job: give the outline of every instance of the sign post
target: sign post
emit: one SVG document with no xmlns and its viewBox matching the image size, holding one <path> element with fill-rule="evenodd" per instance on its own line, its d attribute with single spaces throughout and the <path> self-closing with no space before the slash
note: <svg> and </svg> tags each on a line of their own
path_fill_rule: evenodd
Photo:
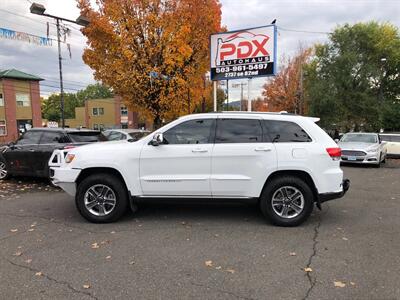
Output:
<svg viewBox="0 0 400 300">
<path fill-rule="evenodd" d="M 251 79 L 255 77 L 274 76 L 276 72 L 277 29 L 275 24 L 270 25 L 234 31 L 217 33 L 210 36 L 211 80 L 214 81 L 214 109 L 216 109 L 216 81 L 221 80 L 241 79 L 248 78 L 248 111 L 251 111 L 251 100 L 250 96 L 251 86 Z"/>
<path fill-rule="evenodd" d="M 213 111 L 216 112 L 217 110 L 217 81 L 213 81 L 213 102 L 214 100 Z"/>
</svg>

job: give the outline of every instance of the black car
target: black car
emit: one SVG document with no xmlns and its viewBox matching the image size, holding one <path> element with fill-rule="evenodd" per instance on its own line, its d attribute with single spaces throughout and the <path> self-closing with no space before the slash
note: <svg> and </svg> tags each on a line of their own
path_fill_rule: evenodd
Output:
<svg viewBox="0 0 400 300">
<path fill-rule="evenodd" d="M 48 177 L 49 171 L 48 162 L 52 154 L 55 149 L 66 149 L 94 142 L 107 140 L 100 131 L 81 129 L 83 130 L 64 128 L 66 129 L 56 128 L 33 128 L 20 137 L 15 143 L 11 143 L 5 146 L 0 147 L 0 180 L 12 175 L 23 176 Z"/>
</svg>

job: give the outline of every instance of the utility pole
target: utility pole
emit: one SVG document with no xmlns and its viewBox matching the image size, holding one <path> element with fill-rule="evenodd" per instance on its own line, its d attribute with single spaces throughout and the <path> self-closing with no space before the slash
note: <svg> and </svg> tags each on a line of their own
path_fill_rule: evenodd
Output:
<svg viewBox="0 0 400 300">
<path fill-rule="evenodd" d="M 231 86 L 235 88 L 239 87 L 241 88 L 241 92 L 240 105 L 240 110 L 243 111 L 243 110 L 244 95 L 243 94 L 244 90 L 243 89 L 245 85 L 246 87 L 246 83 L 240 83 L 238 84 L 234 84 Z"/>
<path fill-rule="evenodd" d="M 76 21 L 63 18 L 45 13 L 46 8 L 42 5 L 37 3 L 32 3 L 30 10 L 31 13 L 52 18 L 56 20 L 57 33 L 58 55 L 59 68 L 60 86 L 60 106 L 61 110 L 62 128 L 66 127 L 65 126 L 64 91 L 63 84 L 62 67 L 61 44 L 61 34 L 60 25 L 61 27 L 60 21 L 64 21 L 82 26 L 86 26 L 90 23 L 88 19 L 82 15 L 77 18 Z"/>
</svg>

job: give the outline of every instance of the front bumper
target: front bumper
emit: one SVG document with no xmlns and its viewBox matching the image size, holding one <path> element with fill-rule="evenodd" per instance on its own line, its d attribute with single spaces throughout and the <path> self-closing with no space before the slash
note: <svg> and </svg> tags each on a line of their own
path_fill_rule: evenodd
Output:
<svg viewBox="0 0 400 300">
<path fill-rule="evenodd" d="M 342 154 L 341 158 L 341 162 L 344 163 L 366 164 L 378 164 L 379 162 L 380 157 L 380 153 L 369 153 L 365 152 L 364 151 L 365 155 L 359 155 L 355 156 L 349 155 L 344 155 Z M 359 151 L 357 152 L 361 152 L 363 151 Z"/>
<path fill-rule="evenodd" d="M 60 167 L 52 167 L 51 170 L 51 178 L 50 178 L 53 184 L 60 187 L 61 188 L 67 193 L 72 196 L 75 196 L 76 192 L 76 182 L 75 182 L 79 175 L 81 171 L 81 169 L 64 168 Z"/>
<path fill-rule="evenodd" d="M 341 192 L 329 193 L 323 193 L 318 195 L 318 202 L 319 204 L 327 201 L 337 199 L 343 197 L 346 193 L 350 187 L 350 181 L 349 179 L 345 179 L 342 181 L 342 185 L 343 189 Z"/>
</svg>

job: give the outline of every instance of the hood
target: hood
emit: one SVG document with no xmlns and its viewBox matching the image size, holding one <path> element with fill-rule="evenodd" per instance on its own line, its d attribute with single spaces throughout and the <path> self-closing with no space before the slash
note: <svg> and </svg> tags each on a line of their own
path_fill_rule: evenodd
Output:
<svg viewBox="0 0 400 300">
<path fill-rule="evenodd" d="M 374 143 L 370 143 L 352 142 L 339 142 L 338 145 L 342 150 L 366 150 L 370 148 L 374 148 L 377 147 L 378 144 Z"/>
</svg>

